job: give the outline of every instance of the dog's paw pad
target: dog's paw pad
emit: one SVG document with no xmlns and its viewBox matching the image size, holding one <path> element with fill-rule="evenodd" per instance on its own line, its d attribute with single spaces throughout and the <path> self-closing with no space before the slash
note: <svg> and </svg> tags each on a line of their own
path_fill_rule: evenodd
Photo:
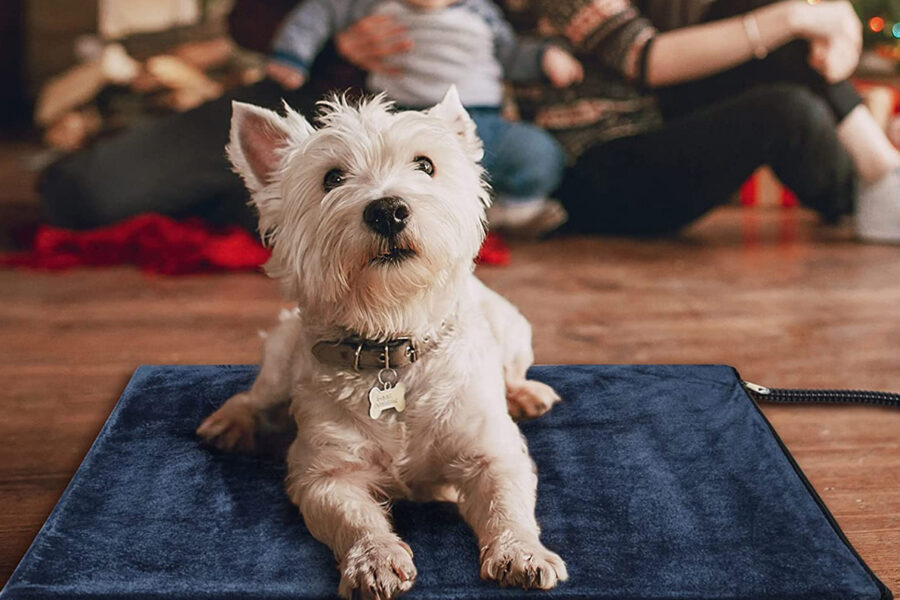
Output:
<svg viewBox="0 0 900 600">
<path fill-rule="evenodd" d="M 254 450 L 255 419 L 253 410 L 247 401 L 246 394 L 242 393 L 230 398 L 221 408 L 205 419 L 195 433 L 207 443 L 221 450 L 226 451 L 238 450 L 248 452 Z"/>
<path fill-rule="evenodd" d="M 559 581 L 565 581 L 568 577 L 566 566 L 560 556 L 548 550 L 539 543 L 529 543 L 513 541 L 491 545 L 482 550 L 481 571 L 481 578 L 496 580 L 501 586 L 518 587 L 525 589 L 542 589 L 546 590 L 554 588 Z"/>
<path fill-rule="evenodd" d="M 530 380 L 507 384 L 506 396 L 509 414 L 515 419 L 531 419 L 539 417 L 548 411 L 555 404 L 561 400 L 558 394 L 548 385 L 542 382 Z"/>
<path fill-rule="evenodd" d="M 341 563 L 341 576 L 339 591 L 341 597 L 347 599 L 365 599 L 390 600 L 409 590 L 412 586 L 417 574 L 412 558 L 412 551 L 408 545 L 393 536 L 382 538 L 368 537 L 354 545 Z"/>
</svg>

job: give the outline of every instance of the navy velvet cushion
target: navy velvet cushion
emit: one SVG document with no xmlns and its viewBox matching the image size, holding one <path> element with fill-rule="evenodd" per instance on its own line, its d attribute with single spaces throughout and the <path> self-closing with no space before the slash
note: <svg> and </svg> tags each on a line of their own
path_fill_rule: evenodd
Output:
<svg viewBox="0 0 900 600">
<path fill-rule="evenodd" d="M 419 575 L 409 599 L 551 598 L 856 600 L 890 598 L 890 594 L 855 553 L 742 388 L 734 370 L 723 366 L 563 366 L 533 368 L 532 375 L 553 385 L 566 400 L 541 419 L 521 425 L 539 469 L 538 515 L 546 545 L 560 553 L 568 563 L 570 579 L 550 593 L 503 589 L 478 578 L 478 550 L 473 536 L 451 505 L 398 503 L 393 512 L 397 529 L 414 549 Z M 249 366 L 204 366 L 139 368 L 95 444 L 3 592 L 1 600 L 51 598 L 290 600 L 334 597 L 338 579 L 330 551 L 311 537 L 282 490 L 283 466 L 279 461 L 219 453 L 199 445 L 192 432 L 202 419 L 230 395 L 249 386 L 256 370 Z"/>
</svg>

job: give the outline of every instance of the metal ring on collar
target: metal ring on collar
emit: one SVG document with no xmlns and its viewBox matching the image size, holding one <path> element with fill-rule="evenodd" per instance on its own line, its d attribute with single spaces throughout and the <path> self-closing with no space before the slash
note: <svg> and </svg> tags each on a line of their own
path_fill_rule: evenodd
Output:
<svg viewBox="0 0 900 600">
<path fill-rule="evenodd" d="M 355 351 L 354 362 L 354 371 L 360 371 L 360 357 L 362 350 L 364 342 L 360 341 L 357 346 Z"/>
</svg>

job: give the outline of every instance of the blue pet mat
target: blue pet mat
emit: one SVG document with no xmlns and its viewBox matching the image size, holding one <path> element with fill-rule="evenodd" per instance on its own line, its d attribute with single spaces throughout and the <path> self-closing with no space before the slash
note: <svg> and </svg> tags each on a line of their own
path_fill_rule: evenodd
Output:
<svg viewBox="0 0 900 600">
<path fill-rule="evenodd" d="M 451 505 L 398 503 L 393 512 L 397 529 L 414 550 L 419 577 L 408 599 L 542 598 L 662 600 L 689 599 L 872 600 L 892 597 L 857 555 L 742 387 L 734 370 L 724 366 L 561 366 L 533 368 L 532 375 L 554 386 L 565 400 L 538 421 L 522 424 L 539 471 L 538 517 L 544 542 L 567 560 L 570 578 L 550 593 L 503 589 L 479 579 L 478 550 L 473 536 Z M 249 386 L 257 370 L 252 366 L 145 367 L 138 369 L 85 460 L 2 593 L 1 599 L 191 599 L 290 600 L 334 597 L 338 580 L 332 554 L 309 534 L 282 490 L 283 465 L 277 460 L 222 454 L 200 445 L 192 432 L 202 419 L 232 394 Z"/>
</svg>

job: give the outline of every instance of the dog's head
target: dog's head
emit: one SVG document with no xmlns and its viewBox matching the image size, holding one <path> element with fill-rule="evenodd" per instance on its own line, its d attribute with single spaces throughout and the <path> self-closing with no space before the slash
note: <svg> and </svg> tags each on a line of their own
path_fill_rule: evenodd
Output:
<svg viewBox="0 0 900 600">
<path fill-rule="evenodd" d="M 484 236 L 484 211 L 490 199 L 479 163 L 483 152 L 474 124 L 460 102 L 454 87 L 439 104 L 425 111 L 397 111 L 381 96 L 352 105 L 340 97 L 321 102 L 316 127 L 285 105 L 285 115 L 235 102 L 228 155 L 249 189 L 260 218 L 260 232 L 273 251 L 266 272 L 281 281 L 284 292 L 304 307 L 336 314 L 339 324 L 369 331 L 388 331 L 404 326 L 411 308 L 421 302 L 433 303 L 436 295 L 446 294 L 469 273 Z"/>
</svg>

